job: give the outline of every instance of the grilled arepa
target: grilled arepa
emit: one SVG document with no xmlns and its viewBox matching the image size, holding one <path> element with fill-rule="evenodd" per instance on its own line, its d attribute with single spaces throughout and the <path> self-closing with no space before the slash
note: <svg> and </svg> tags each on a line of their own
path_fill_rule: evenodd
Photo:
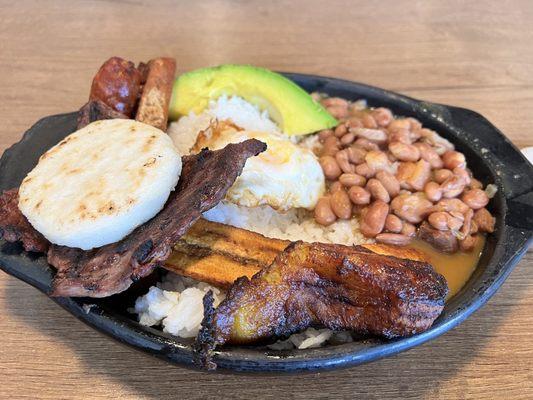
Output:
<svg viewBox="0 0 533 400">
<path fill-rule="evenodd" d="M 159 212 L 177 183 L 181 172 L 181 158 L 169 137 L 159 129 L 133 120 L 115 119 L 94 122 L 68 136 L 41 157 L 36 167 L 26 176 L 19 189 L 19 208 L 33 226 L 52 243 L 87 250 L 118 241 Z"/>
</svg>

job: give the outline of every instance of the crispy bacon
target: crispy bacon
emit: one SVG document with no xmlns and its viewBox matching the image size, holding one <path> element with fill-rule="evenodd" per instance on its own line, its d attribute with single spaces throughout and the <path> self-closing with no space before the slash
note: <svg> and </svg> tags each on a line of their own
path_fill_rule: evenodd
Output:
<svg viewBox="0 0 533 400">
<path fill-rule="evenodd" d="M 176 66 L 175 60 L 171 58 L 157 58 L 149 61 L 145 69 L 146 79 L 139 102 L 135 119 L 139 121 L 156 127 L 166 132 L 170 99 L 173 85 Z"/>
</svg>

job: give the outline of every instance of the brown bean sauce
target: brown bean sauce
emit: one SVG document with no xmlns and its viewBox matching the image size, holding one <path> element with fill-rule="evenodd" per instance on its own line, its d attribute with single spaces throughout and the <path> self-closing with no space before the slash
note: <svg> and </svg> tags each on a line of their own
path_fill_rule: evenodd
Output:
<svg viewBox="0 0 533 400">
<path fill-rule="evenodd" d="M 485 242 L 485 235 L 476 235 L 477 239 L 476 244 L 473 250 L 468 252 L 459 251 L 455 253 L 451 254 L 444 253 L 437 250 L 429 244 L 420 240 L 415 240 L 407 246 L 423 252 L 426 256 L 428 261 L 434 268 L 434 269 L 445 277 L 448 283 L 449 289 L 447 300 L 454 296 L 466 283 L 477 266 L 483 250 Z"/>
</svg>

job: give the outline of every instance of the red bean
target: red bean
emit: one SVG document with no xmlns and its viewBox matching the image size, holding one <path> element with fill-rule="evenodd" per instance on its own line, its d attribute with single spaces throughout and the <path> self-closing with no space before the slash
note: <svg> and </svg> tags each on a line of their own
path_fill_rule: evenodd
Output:
<svg viewBox="0 0 533 400">
<path fill-rule="evenodd" d="M 348 131 L 348 129 L 345 124 L 340 124 L 335 128 L 334 135 L 335 137 L 340 138 L 345 135 Z"/>
<path fill-rule="evenodd" d="M 365 113 L 364 115 L 363 113 L 362 120 L 363 126 L 366 128 L 374 129 L 378 127 L 378 125 L 376 121 L 372 115 L 367 113 Z"/>
<path fill-rule="evenodd" d="M 398 195 L 400 191 L 400 185 L 398 181 L 395 176 L 388 172 L 383 170 L 376 173 L 376 177 L 381 183 L 385 188 L 391 197 L 392 198 Z"/>
<path fill-rule="evenodd" d="M 333 193 L 339 190 L 342 190 L 343 188 L 343 186 L 341 182 L 340 181 L 336 181 L 330 186 L 329 191 L 331 193 Z"/>
<path fill-rule="evenodd" d="M 393 214 L 389 214 L 386 219 L 385 224 L 385 230 L 389 232 L 396 233 L 400 233 L 403 227 L 403 224 L 401 219 L 395 215 Z"/>
<path fill-rule="evenodd" d="M 363 211 L 363 213 L 360 224 L 360 229 L 363 234 L 368 237 L 374 237 L 382 232 L 389 209 L 389 206 L 381 200 L 375 200 L 369 207 Z"/>
<path fill-rule="evenodd" d="M 345 190 L 341 188 L 333 193 L 330 198 L 330 204 L 331 208 L 335 214 L 339 219 L 348 219 L 351 217 L 352 209 L 352 205 L 348 196 Z"/>
<path fill-rule="evenodd" d="M 449 229 L 448 224 L 448 214 L 444 212 L 434 212 L 428 216 L 428 221 L 435 229 L 442 230 L 447 230 Z"/>
<path fill-rule="evenodd" d="M 324 174 L 327 179 L 332 180 L 337 179 L 341 174 L 341 170 L 335 158 L 331 156 L 323 156 L 319 158 L 319 162 L 323 170 Z"/>
<path fill-rule="evenodd" d="M 318 200 L 314 210 L 314 214 L 316 222 L 322 225 L 326 226 L 330 225 L 335 222 L 337 218 L 331 207 L 330 203 L 330 199 L 327 197 L 323 197 Z"/>
<path fill-rule="evenodd" d="M 355 145 L 345 149 L 346 153 L 348 154 L 348 158 L 351 163 L 356 164 L 360 164 L 364 162 L 367 151 Z"/>
<path fill-rule="evenodd" d="M 437 202 L 441 199 L 442 195 L 442 191 L 439 184 L 431 181 L 426 184 L 424 188 L 424 191 L 428 199 L 433 202 Z"/>
<path fill-rule="evenodd" d="M 483 208 L 488 204 L 489 200 L 488 196 L 483 190 L 479 189 L 471 189 L 463 194 L 461 198 L 463 202 L 473 209 L 476 210 Z"/>
<path fill-rule="evenodd" d="M 429 144 L 422 142 L 418 142 L 414 144 L 420 152 L 420 157 L 430 163 L 432 169 L 439 169 L 443 167 L 443 162 L 441 158 L 438 154 Z"/>
<path fill-rule="evenodd" d="M 409 236 L 396 233 L 381 233 L 375 236 L 376 242 L 392 245 L 400 246 L 404 246 L 408 244 L 412 241 L 412 237 L 409 237 Z"/>
<path fill-rule="evenodd" d="M 368 179 L 373 177 L 375 174 L 375 170 L 369 167 L 367 163 L 363 163 L 358 165 L 357 165 L 354 172 L 358 174 L 363 176 Z"/>
<path fill-rule="evenodd" d="M 401 234 L 405 235 L 409 237 L 414 237 L 416 234 L 416 227 L 412 224 L 407 222 L 403 222 L 403 226 L 402 229 Z"/>
<path fill-rule="evenodd" d="M 355 171 L 355 166 L 349 162 L 349 160 L 348 153 L 344 150 L 340 150 L 342 151 L 337 152 L 335 156 L 335 159 L 342 172 L 347 173 L 354 173 Z"/>
<path fill-rule="evenodd" d="M 382 202 L 389 203 L 390 201 L 390 196 L 388 192 L 378 179 L 373 178 L 368 181 L 368 182 L 366 186 L 367 189 L 371 194 L 374 199 L 384 201 Z"/>
<path fill-rule="evenodd" d="M 369 192 L 365 189 L 361 187 L 357 186 L 353 186 L 349 189 L 348 193 L 350 200 L 356 205 L 366 205 L 370 203 L 370 198 L 371 196 Z"/>
<path fill-rule="evenodd" d="M 444 165 L 445 168 L 452 170 L 457 167 L 465 168 L 466 166 L 466 161 L 465 157 L 462 153 L 455 151 L 448 151 L 443 154 L 442 158 Z"/>
<path fill-rule="evenodd" d="M 392 113 L 389 109 L 381 107 L 373 110 L 371 111 L 372 115 L 378 126 L 383 127 L 384 127 L 388 126 L 393 119 L 393 117 Z"/>
<path fill-rule="evenodd" d="M 364 186 L 366 183 L 366 178 L 360 175 L 353 173 L 343 173 L 339 178 L 339 180 L 342 184 L 343 185 L 347 187 L 356 186 Z"/>
<path fill-rule="evenodd" d="M 347 133 L 340 138 L 340 143 L 345 146 L 347 146 L 354 142 L 355 138 L 355 134 L 353 133 Z"/>
<path fill-rule="evenodd" d="M 447 169 L 438 169 L 433 172 L 434 179 L 437 183 L 442 184 L 447 179 L 453 175 L 452 171 Z"/>
<path fill-rule="evenodd" d="M 394 155 L 395 158 L 401 161 L 407 161 L 414 162 L 419 160 L 420 156 L 420 152 L 417 147 L 413 145 L 407 144 L 400 142 L 391 142 L 388 147 L 390 152 Z"/>
</svg>

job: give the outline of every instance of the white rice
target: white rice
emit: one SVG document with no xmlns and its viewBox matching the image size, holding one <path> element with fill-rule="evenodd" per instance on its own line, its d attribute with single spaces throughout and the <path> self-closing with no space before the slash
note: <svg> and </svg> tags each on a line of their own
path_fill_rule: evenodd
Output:
<svg viewBox="0 0 533 400">
<path fill-rule="evenodd" d="M 349 245 L 365 243 L 369 241 L 359 231 L 359 225 L 356 219 L 338 221 L 327 227 L 317 224 L 311 212 L 301 209 L 292 209 L 283 214 L 267 206 L 249 208 L 241 207 L 229 202 L 224 201 L 202 215 L 207 219 L 260 233 L 268 237 L 284 239 L 295 241 L 334 243 Z M 225 293 L 205 283 L 169 273 L 163 282 L 156 287 L 151 287 L 147 294 L 137 299 L 134 312 L 138 314 L 140 323 L 149 326 L 161 325 L 164 331 L 180 337 L 189 338 L 197 335 L 203 315 L 202 298 L 209 289 L 213 290 L 216 306 L 224 299 Z M 248 130 L 265 131 L 279 134 L 279 129 L 268 117 L 266 111 L 262 112 L 239 97 L 228 98 L 224 96 L 215 101 L 210 102 L 208 109 L 199 115 L 192 113 L 171 124 L 168 131 L 176 146 L 181 154 L 188 154 L 196 139 L 198 132 L 206 128 L 214 118 L 231 120 L 240 127 Z M 301 349 L 318 347 L 328 342 L 335 343 L 345 343 L 353 340 L 350 332 L 334 332 L 330 330 L 310 328 L 303 332 L 292 335 L 287 339 L 268 346 L 274 350 L 290 349 L 295 347 Z M 290 138 L 301 146 L 316 151 L 320 145 L 316 135 L 298 139 Z"/>
<path fill-rule="evenodd" d="M 139 316 L 139 321 L 142 325 L 149 326 L 161 325 L 164 331 L 180 337 L 187 338 L 195 337 L 198 333 L 203 316 L 203 306 L 202 299 L 209 290 L 213 291 L 215 307 L 225 298 L 225 294 L 218 289 L 207 284 L 169 273 L 160 285 L 151 287 L 146 295 L 139 297 L 136 301 L 134 310 Z"/>
<path fill-rule="evenodd" d="M 209 102 L 209 106 L 205 111 L 198 115 L 192 112 L 187 116 L 184 116 L 176 122 L 171 123 L 168 129 L 168 133 L 174 143 L 180 154 L 188 154 L 196 140 L 197 134 L 201 131 L 206 129 L 214 119 L 224 120 L 229 119 L 238 126 L 246 130 L 274 133 L 279 134 L 279 129 L 274 122 L 269 119 L 267 111 L 261 112 L 258 108 L 238 97 L 227 98 L 227 96 L 221 96 L 218 100 Z"/>
<path fill-rule="evenodd" d="M 345 220 L 340 220 L 326 227 L 316 223 L 311 212 L 301 209 L 292 209 L 285 213 L 278 212 L 268 206 L 264 206 L 251 208 L 241 207 L 229 202 L 223 201 L 214 208 L 203 214 L 204 218 L 211 221 L 222 223 L 257 232 L 267 237 L 283 239 L 294 241 L 299 240 L 310 242 L 334 243 L 348 245 L 359 244 L 369 242 L 359 231 L 359 225 L 357 219 Z"/>
<path fill-rule="evenodd" d="M 169 272 L 159 285 L 150 288 L 147 294 L 138 298 L 131 312 L 138 314 L 140 324 L 147 326 L 161 326 L 163 331 L 183 338 L 193 338 L 197 336 L 203 317 L 203 298 L 209 289 L 213 291 L 214 302 L 215 308 L 225 297 L 225 293 L 219 289 L 208 284 L 174 274 Z M 275 350 L 289 350 L 295 348 L 302 349 L 319 347 L 327 343 L 341 344 L 354 341 L 349 331 L 334 332 L 328 329 L 321 329 L 309 328 L 303 332 L 294 334 L 285 340 L 280 340 L 266 347 Z"/>
</svg>

